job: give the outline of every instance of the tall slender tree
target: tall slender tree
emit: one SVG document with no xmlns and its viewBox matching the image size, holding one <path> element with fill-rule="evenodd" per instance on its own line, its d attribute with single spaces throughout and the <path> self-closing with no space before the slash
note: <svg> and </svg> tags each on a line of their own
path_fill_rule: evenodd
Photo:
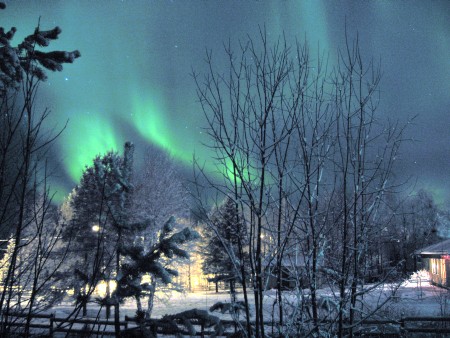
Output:
<svg viewBox="0 0 450 338">
<path fill-rule="evenodd" d="M 80 282 L 78 289 L 78 297 L 83 307 L 83 313 L 86 314 L 86 306 L 88 299 L 98 282 L 103 279 L 109 286 L 109 281 L 118 277 L 120 272 L 122 247 L 128 242 L 134 240 L 134 227 L 130 221 L 131 196 L 133 189 L 131 181 L 134 145 L 127 141 L 124 147 L 124 155 L 122 156 L 114 152 L 110 152 L 103 156 L 97 156 L 94 160 L 92 166 L 86 168 L 81 179 L 80 185 L 76 187 L 72 197 L 73 217 L 71 221 L 71 226 L 66 229 L 66 238 L 75 238 L 74 243 L 78 243 L 72 251 L 82 255 L 81 262 L 82 269 L 78 268 L 74 271 Z M 115 320 L 118 324 L 120 314 L 119 301 L 113 292 L 107 296 L 107 309 L 112 304 L 115 309 Z M 120 331 L 120 327 L 117 323 L 116 330 Z M 89 284 L 89 290 L 84 289 Z M 84 250 L 78 250 L 81 246 Z"/>
</svg>

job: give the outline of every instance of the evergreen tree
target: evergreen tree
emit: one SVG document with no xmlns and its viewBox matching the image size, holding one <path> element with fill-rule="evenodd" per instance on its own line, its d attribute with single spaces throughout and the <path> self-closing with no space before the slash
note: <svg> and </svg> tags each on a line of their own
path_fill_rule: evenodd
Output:
<svg viewBox="0 0 450 338">
<path fill-rule="evenodd" d="M 75 257 L 75 288 L 79 302 L 83 307 L 83 314 L 86 314 L 86 305 L 97 283 L 102 279 L 108 281 L 118 274 L 120 266 L 120 247 L 126 242 L 133 241 L 132 236 L 133 232 L 128 221 L 128 211 L 132 189 L 131 179 L 133 147 L 132 143 L 126 143 L 123 157 L 114 152 L 110 152 L 103 156 L 97 156 L 92 166 L 86 168 L 79 184 L 75 189 L 71 202 L 73 210 L 73 217 L 65 232 L 65 237 L 72 240 L 75 244 L 72 249 Z M 115 305 L 117 311 L 118 303 L 109 298 L 107 309 L 109 314 L 109 305 Z M 86 290 L 86 284 L 91 287 Z"/>
<path fill-rule="evenodd" d="M 202 269 L 205 274 L 211 274 L 215 277 L 211 279 L 216 283 L 216 293 L 218 290 L 218 282 L 223 281 L 229 284 L 231 293 L 234 294 L 235 290 L 235 283 L 241 281 L 243 277 L 242 271 L 242 267 L 248 266 L 248 255 L 244 250 L 242 245 L 247 235 L 246 229 L 240 220 L 234 201 L 230 198 L 226 198 L 222 205 L 212 212 L 210 226 L 205 230 L 206 244 L 203 248 L 204 262 L 203 260 Z"/>
<path fill-rule="evenodd" d="M 148 307 L 145 311 L 141 304 L 141 298 L 146 295 L 152 300 L 154 296 L 155 288 L 155 283 L 151 283 L 143 282 L 143 277 L 151 275 L 153 281 L 159 280 L 166 285 L 172 282 L 172 276 L 177 276 L 178 272 L 166 264 L 166 259 L 172 259 L 176 257 L 189 259 L 189 253 L 181 247 L 182 245 L 197 239 L 200 237 L 197 232 L 187 227 L 179 231 L 175 232 L 176 219 L 172 216 L 164 225 L 159 234 L 157 242 L 149 247 L 142 243 L 138 243 L 130 244 L 121 248 L 121 253 L 125 259 L 121 267 L 121 272 L 117 279 L 117 286 L 116 295 L 120 301 L 126 298 L 133 297 L 136 299 L 138 308 L 137 313 L 137 318 L 149 318 L 152 309 Z"/>
<path fill-rule="evenodd" d="M 0 95 L 3 97 L 10 88 L 18 88 L 24 81 L 27 82 L 37 79 L 39 81 L 44 81 L 48 78 L 44 70 L 57 71 L 61 71 L 63 68 L 62 63 L 72 63 L 76 58 L 80 57 L 80 52 L 76 50 L 71 52 L 63 51 L 54 51 L 46 52 L 36 49 L 36 47 L 48 47 L 51 41 L 58 39 L 61 29 L 58 27 L 45 31 L 41 30 L 38 24 L 33 34 L 24 38 L 22 42 L 16 46 L 12 46 L 11 43 L 17 30 L 14 26 L 8 32 L 2 27 L 0 27 Z M 5 9 L 5 4 L 0 1 L 0 9 Z"/>
<path fill-rule="evenodd" d="M 177 271 L 169 267 L 169 260 L 176 258 L 189 258 L 187 251 L 180 248 L 180 246 L 198 237 L 197 233 L 188 228 L 175 232 L 175 218 L 171 217 L 161 228 L 154 223 L 170 210 L 176 211 L 183 210 L 183 205 L 175 202 L 182 187 L 173 178 L 173 168 L 161 173 L 169 190 L 163 199 L 157 192 L 165 187 L 150 184 L 158 178 L 149 166 L 132 183 L 133 155 L 133 144 L 125 143 L 124 157 L 112 152 L 95 158 L 92 166 L 86 168 L 79 185 L 74 191 L 71 204 L 73 213 L 70 230 L 65 235 L 79 244 L 74 247 L 78 255 L 76 274 L 78 282 L 78 297 L 85 307 L 97 283 L 101 280 L 115 280 L 117 289 L 96 300 L 107 307 L 114 306 L 115 322 L 119 322 L 120 303 L 127 298 L 132 297 L 136 299 L 139 316 L 150 317 L 157 280 L 167 285 L 172 281 L 171 276 L 177 276 Z M 141 301 L 142 296 L 148 296 L 149 304 L 145 311 L 142 306 Z M 160 198 L 156 201 L 145 201 L 150 193 Z M 163 205 L 164 198 L 172 198 L 169 209 Z M 150 282 L 143 282 L 143 276 L 150 276 Z M 117 324 L 115 333 L 119 334 L 120 328 Z M 157 211 L 158 204 L 163 210 Z M 147 205 L 152 211 L 146 210 Z M 136 190 L 134 182 L 138 183 Z M 83 290 L 89 284 L 89 289 Z"/>
</svg>

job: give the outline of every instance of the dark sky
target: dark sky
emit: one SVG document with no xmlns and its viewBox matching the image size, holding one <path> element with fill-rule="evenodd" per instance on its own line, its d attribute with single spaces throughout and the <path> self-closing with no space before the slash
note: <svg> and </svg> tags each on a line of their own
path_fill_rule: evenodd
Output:
<svg viewBox="0 0 450 338">
<path fill-rule="evenodd" d="M 448 209 L 450 195 L 450 1 L 310 1 L 174 0 L 87 1 L 83 0 L 45 1 L 6 1 L 7 9 L 1 12 L 1 26 L 18 28 L 16 43 L 35 29 L 39 16 L 42 30 L 59 25 L 63 31 L 58 41 L 52 45 L 53 49 L 80 50 L 83 56 L 74 64 L 66 66 L 62 73 L 52 75 L 41 88 L 40 101 L 52 110 L 51 126 L 62 126 L 68 118 L 70 123 L 57 143 L 57 152 L 62 161 L 60 176 L 55 182 L 58 190 L 65 193 L 78 181 L 83 168 L 97 154 L 112 149 L 121 150 L 124 140 L 130 140 L 141 144 L 148 142 L 168 150 L 188 166 L 194 152 L 206 161 L 209 154 L 198 144 L 202 139 L 202 114 L 197 103 L 191 70 L 204 71 L 205 48 L 211 49 L 218 58 L 219 69 L 223 42 L 243 40 L 247 35 L 256 36 L 259 26 L 265 26 L 270 36 L 275 38 L 284 32 L 291 42 L 296 37 L 302 41 L 306 38 L 313 52 L 319 45 L 333 61 L 338 48 L 343 48 L 345 21 L 351 38 L 358 32 L 364 57 L 381 61 L 382 70 L 380 116 L 405 123 L 411 117 L 418 116 L 408 130 L 408 137 L 415 140 L 404 145 L 398 175 L 430 190 L 438 202 Z"/>
</svg>

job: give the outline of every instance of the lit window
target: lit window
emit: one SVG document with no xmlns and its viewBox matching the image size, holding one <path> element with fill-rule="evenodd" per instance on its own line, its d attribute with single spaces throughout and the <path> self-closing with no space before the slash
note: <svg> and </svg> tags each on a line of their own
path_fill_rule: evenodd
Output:
<svg viewBox="0 0 450 338">
<path fill-rule="evenodd" d="M 431 262 L 431 270 L 432 274 L 438 274 L 437 263 L 436 259 L 432 259 L 430 260 Z"/>
</svg>

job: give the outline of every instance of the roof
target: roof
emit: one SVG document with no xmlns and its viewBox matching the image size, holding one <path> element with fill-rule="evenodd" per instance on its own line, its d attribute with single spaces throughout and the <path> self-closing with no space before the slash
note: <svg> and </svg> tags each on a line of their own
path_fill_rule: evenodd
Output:
<svg viewBox="0 0 450 338">
<path fill-rule="evenodd" d="M 288 250 L 283 253 L 281 265 L 285 267 L 292 267 L 299 268 L 307 266 L 307 264 L 311 264 L 312 258 L 302 252 L 300 248 L 296 250 Z M 277 264 L 277 260 L 276 253 L 272 253 L 264 256 L 262 263 L 263 267 L 271 266 L 272 267 Z M 318 265 L 324 265 L 324 260 L 323 255 L 319 255 L 317 258 Z"/>
<path fill-rule="evenodd" d="M 417 249 L 416 254 L 421 255 L 446 255 L 450 254 L 450 239 L 448 239 L 435 244 L 434 244 L 418 250 Z"/>
</svg>

